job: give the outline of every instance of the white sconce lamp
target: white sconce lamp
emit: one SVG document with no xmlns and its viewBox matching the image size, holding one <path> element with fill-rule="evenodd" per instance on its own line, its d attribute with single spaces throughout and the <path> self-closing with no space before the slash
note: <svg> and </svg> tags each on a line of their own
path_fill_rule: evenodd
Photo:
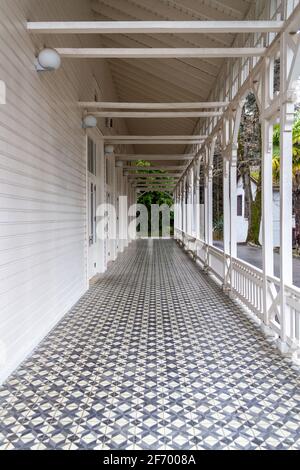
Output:
<svg viewBox="0 0 300 470">
<path fill-rule="evenodd" d="M 97 118 L 95 116 L 91 115 L 86 115 L 88 116 L 85 116 L 82 123 L 82 127 L 85 129 L 91 128 L 95 128 L 97 125 Z"/>
<path fill-rule="evenodd" d="M 106 145 L 105 148 L 105 154 L 108 155 L 112 155 L 114 152 L 114 146 L 112 145 Z"/>
<path fill-rule="evenodd" d="M 36 61 L 36 70 L 39 72 L 54 71 L 59 69 L 61 65 L 61 58 L 57 51 L 54 49 L 48 48 L 44 48 L 39 54 Z"/>
<path fill-rule="evenodd" d="M 119 168 L 122 168 L 123 166 L 123 161 L 116 161 L 115 166 Z"/>
<path fill-rule="evenodd" d="M 124 176 L 128 176 L 129 175 L 129 171 L 127 170 L 125 170 L 123 174 Z"/>
</svg>

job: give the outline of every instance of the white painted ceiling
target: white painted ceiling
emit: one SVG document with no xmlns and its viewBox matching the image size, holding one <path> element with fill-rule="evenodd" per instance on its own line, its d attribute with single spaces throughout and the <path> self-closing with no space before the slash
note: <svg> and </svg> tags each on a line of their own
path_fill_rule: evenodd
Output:
<svg viewBox="0 0 300 470">
<path fill-rule="evenodd" d="M 123 102 L 137 101 L 142 102 L 176 102 L 203 101 L 207 100 L 211 91 L 215 84 L 224 59 L 111 59 L 109 63 L 119 100 Z M 245 18 L 253 2 L 248 0 L 116 0 L 92 0 L 91 7 L 96 19 L 101 20 L 214 20 L 241 20 Z M 114 35 L 101 35 L 101 40 L 103 47 L 230 47 L 234 40 L 234 36 L 230 34 L 185 34 L 176 35 L 168 34 L 144 35 L 140 34 L 124 35 Z M 127 126 L 130 134 L 135 135 L 179 135 L 192 134 L 196 123 L 196 119 L 185 118 L 175 119 L 127 119 Z M 135 150 L 146 153 L 162 153 L 183 152 L 184 146 L 159 148 L 140 146 Z"/>
</svg>

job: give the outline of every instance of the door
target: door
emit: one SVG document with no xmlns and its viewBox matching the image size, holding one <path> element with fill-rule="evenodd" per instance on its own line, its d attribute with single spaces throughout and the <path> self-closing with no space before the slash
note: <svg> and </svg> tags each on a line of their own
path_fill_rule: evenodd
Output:
<svg viewBox="0 0 300 470">
<path fill-rule="evenodd" d="M 88 187 L 88 278 L 90 279 L 97 274 L 98 270 L 97 262 L 98 248 L 97 237 L 96 222 L 97 200 L 97 190 L 96 167 L 96 153 L 97 149 L 95 144 L 92 139 L 88 138 L 88 183 L 87 181 Z"/>
<path fill-rule="evenodd" d="M 106 217 L 107 215 L 107 225 L 105 231 L 105 257 L 106 265 L 111 259 L 111 242 L 112 242 L 110 238 L 110 222 L 111 224 L 110 217 L 110 212 L 107 208 Z M 107 192 L 106 195 L 106 203 L 108 207 L 111 203 L 111 196 L 109 192 Z"/>
<path fill-rule="evenodd" d="M 89 208 L 88 212 L 89 220 L 89 239 L 88 237 L 89 243 L 89 280 L 98 273 L 97 267 L 97 239 L 96 224 L 97 192 L 97 187 L 95 177 L 89 175 L 88 181 L 89 195 Z"/>
</svg>

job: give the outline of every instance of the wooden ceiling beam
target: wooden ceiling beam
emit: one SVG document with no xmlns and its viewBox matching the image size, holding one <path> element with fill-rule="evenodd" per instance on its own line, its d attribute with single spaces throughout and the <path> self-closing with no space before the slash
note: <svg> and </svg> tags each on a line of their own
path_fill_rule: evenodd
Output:
<svg viewBox="0 0 300 470">
<path fill-rule="evenodd" d="M 109 140 L 111 142 L 117 142 L 121 140 L 124 141 L 132 140 L 144 142 L 146 140 L 151 140 L 155 141 L 158 140 L 162 141 L 167 140 L 171 140 L 176 143 L 176 141 L 181 140 L 188 141 L 192 141 L 197 139 L 198 142 L 203 140 L 207 138 L 207 136 L 203 135 L 148 135 L 150 136 L 142 135 L 121 135 L 109 136 L 101 136 L 101 139 L 105 140 Z"/>
<path fill-rule="evenodd" d="M 178 161 L 176 160 L 183 161 L 188 161 L 192 160 L 195 156 L 194 154 L 177 154 L 173 155 L 165 154 L 160 155 L 156 154 L 115 154 L 115 156 L 117 160 L 126 161 L 134 161 L 138 160 L 153 161 Z"/>
<path fill-rule="evenodd" d="M 89 113 L 96 117 L 101 118 L 134 118 L 139 119 L 148 118 L 146 119 L 153 118 L 172 118 L 170 119 L 177 118 L 193 118 L 214 117 L 218 117 L 222 116 L 223 112 L 204 112 L 190 111 L 180 112 L 176 111 L 170 112 L 127 112 L 121 111 L 117 112 L 107 111 L 103 111 L 99 112 Z"/>
<path fill-rule="evenodd" d="M 161 180 L 166 178 L 170 179 L 175 178 L 177 178 L 181 176 L 181 173 L 172 174 L 168 173 L 160 174 L 162 173 L 149 173 L 147 174 L 138 173 L 134 174 L 130 174 L 128 177 L 132 179 L 152 179 Z"/>
<path fill-rule="evenodd" d="M 195 140 L 191 141 L 181 140 L 145 140 L 141 141 L 133 140 L 120 140 L 122 141 L 117 141 L 118 144 L 129 145 L 145 145 L 145 144 L 149 145 L 153 144 L 154 145 L 183 145 L 200 144 L 204 142 L 204 141 Z M 107 141 L 110 143 L 114 143 L 113 139 L 112 141 Z"/>
<path fill-rule="evenodd" d="M 80 108 L 107 109 L 143 109 L 141 110 L 150 109 L 160 110 L 173 109 L 199 109 L 220 108 L 224 108 L 229 106 L 229 102 L 209 102 L 187 103 L 180 102 L 174 103 L 143 103 L 139 102 L 137 103 L 129 102 L 131 103 L 117 102 L 79 102 L 78 104 Z"/>
<path fill-rule="evenodd" d="M 160 0 L 155 4 L 151 0 L 151 9 L 149 9 L 149 0 L 136 2 L 120 0 L 113 0 L 113 6 L 111 0 L 92 0 L 92 7 L 94 11 L 99 17 L 98 19 L 107 20 L 122 20 L 126 21 L 147 20 L 151 21 L 156 20 L 163 20 L 167 21 L 171 19 L 177 21 L 190 21 L 196 19 L 192 14 L 192 16 L 185 11 L 174 8 L 170 9 L 170 5 L 166 5 Z M 218 44 L 228 46 L 232 44 L 233 35 L 227 34 L 220 34 L 216 35 L 210 34 L 201 35 L 202 39 L 206 38 L 210 41 L 212 46 Z M 198 20 L 205 20 L 208 18 L 202 17 L 197 17 Z M 149 36 L 147 37 L 157 37 L 157 35 Z M 164 37 L 168 37 L 168 35 L 161 35 Z M 211 20 L 217 19 L 214 16 Z M 186 37 L 190 39 L 191 35 Z M 224 17 L 220 19 L 224 20 Z"/>
<path fill-rule="evenodd" d="M 123 169 L 127 169 L 130 171 L 158 170 L 165 171 L 176 171 L 181 170 L 183 171 L 187 168 L 183 165 L 179 165 L 175 166 L 163 164 L 158 165 L 158 164 L 154 166 L 145 166 L 135 165 L 137 166 L 129 165 L 125 165 L 124 164 Z"/>
<path fill-rule="evenodd" d="M 201 33 L 207 34 L 228 33 L 232 34 L 239 33 L 251 33 L 280 32 L 283 26 L 283 21 L 260 21 L 61 21 L 27 22 L 27 30 L 32 33 L 39 34 L 184 34 Z"/>
<path fill-rule="evenodd" d="M 264 55 L 267 49 L 263 47 L 244 47 L 240 48 L 128 48 L 56 48 L 56 50 L 62 58 L 83 59 L 111 58 L 119 58 L 117 59 L 128 58 L 134 59 L 143 58 L 150 58 L 155 59 L 188 57 L 189 58 L 205 58 L 209 57 L 213 58 L 246 57 L 259 57 Z"/>
</svg>

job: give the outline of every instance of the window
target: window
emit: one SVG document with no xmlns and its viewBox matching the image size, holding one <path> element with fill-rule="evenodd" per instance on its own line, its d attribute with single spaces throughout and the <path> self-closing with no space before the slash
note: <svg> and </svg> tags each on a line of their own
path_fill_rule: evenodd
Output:
<svg viewBox="0 0 300 470">
<path fill-rule="evenodd" d="M 199 188 L 200 194 L 200 204 L 204 204 L 205 202 L 205 197 L 204 186 L 200 186 L 200 190 Z"/>
<path fill-rule="evenodd" d="M 237 198 L 237 216 L 242 216 L 243 214 L 243 197 L 242 195 L 238 195 Z"/>
<path fill-rule="evenodd" d="M 88 171 L 93 174 L 96 175 L 96 152 L 97 150 L 96 145 L 93 141 L 92 139 L 88 138 Z"/>
<path fill-rule="evenodd" d="M 110 168 L 110 164 L 109 159 L 107 156 L 105 159 L 105 170 L 106 180 L 106 184 L 109 185 L 110 181 L 110 174 L 109 176 Z"/>
</svg>

